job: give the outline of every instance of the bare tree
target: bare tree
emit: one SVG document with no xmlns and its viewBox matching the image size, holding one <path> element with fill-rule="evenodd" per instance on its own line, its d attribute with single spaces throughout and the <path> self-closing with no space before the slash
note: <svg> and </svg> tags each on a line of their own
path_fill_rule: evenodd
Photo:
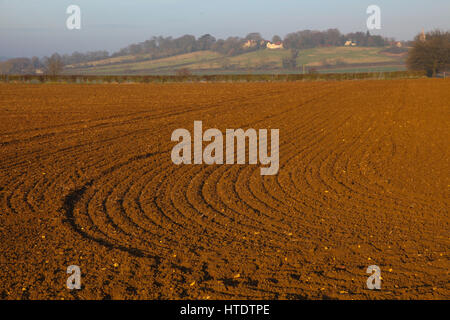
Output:
<svg viewBox="0 0 450 320">
<path fill-rule="evenodd" d="M 425 37 L 418 35 L 416 37 L 412 47 L 409 52 L 407 60 L 408 69 L 415 70 L 426 71 L 428 76 L 436 76 L 438 72 L 450 69 L 450 32 L 443 32 L 439 30 L 436 30 L 431 32 L 427 33 Z"/>
<path fill-rule="evenodd" d="M 290 56 L 291 57 L 283 57 L 282 60 L 282 64 L 283 68 L 290 69 L 295 69 L 297 65 L 297 58 L 299 54 L 299 50 L 295 49 L 291 49 Z"/>
<path fill-rule="evenodd" d="M 51 57 L 46 59 L 46 70 L 49 75 L 55 76 L 61 73 L 63 69 L 64 65 L 61 58 L 59 54 L 56 53 L 51 56 Z"/>
<path fill-rule="evenodd" d="M 272 38 L 272 43 L 277 43 L 282 42 L 282 38 L 280 36 L 276 35 L 275 34 Z"/>
</svg>

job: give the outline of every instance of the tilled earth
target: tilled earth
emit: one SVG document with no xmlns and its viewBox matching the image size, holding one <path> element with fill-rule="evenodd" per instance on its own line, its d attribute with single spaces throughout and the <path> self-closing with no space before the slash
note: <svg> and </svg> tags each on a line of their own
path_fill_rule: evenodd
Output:
<svg viewBox="0 0 450 320">
<path fill-rule="evenodd" d="M 398 299 L 449 299 L 449 202 L 450 80 L 418 80 L 266 83 L 125 84 L 89 85 L 46 84 L 42 85 L 0 84 L 0 299 Z M 187 128 L 192 134 L 194 120 L 202 120 L 204 129 L 275 128 L 280 129 L 280 169 L 276 176 L 260 176 L 260 165 L 174 165 L 171 160 L 171 133 L 178 128 Z M 80 265 L 83 289 L 70 291 L 66 286 L 68 265 Z M 381 290 L 368 290 L 366 283 L 370 264 L 381 268 Z"/>
</svg>

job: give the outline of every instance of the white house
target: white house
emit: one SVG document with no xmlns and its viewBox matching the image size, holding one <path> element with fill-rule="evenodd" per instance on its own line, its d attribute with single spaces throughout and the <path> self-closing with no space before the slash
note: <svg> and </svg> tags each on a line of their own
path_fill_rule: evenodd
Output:
<svg viewBox="0 0 450 320">
<path fill-rule="evenodd" d="M 266 46 L 269 49 L 283 49 L 283 43 L 279 42 L 275 43 L 268 42 Z"/>
</svg>

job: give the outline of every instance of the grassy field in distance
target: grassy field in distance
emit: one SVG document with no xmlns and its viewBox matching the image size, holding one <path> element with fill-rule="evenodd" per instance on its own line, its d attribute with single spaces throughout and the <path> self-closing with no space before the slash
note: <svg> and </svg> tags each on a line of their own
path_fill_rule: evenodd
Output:
<svg viewBox="0 0 450 320">
<path fill-rule="evenodd" d="M 400 71 L 405 70 L 404 61 L 404 56 L 387 55 L 381 52 L 385 48 L 371 47 L 325 47 L 300 50 L 297 59 L 297 68 L 290 70 L 282 69 L 282 58 L 291 56 L 290 49 L 274 50 L 264 49 L 233 56 L 227 56 L 211 51 L 199 51 L 160 59 L 150 60 L 148 55 L 126 56 L 112 58 L 66 67 L 64 74 L 109 75 L 142 74 L 174 74 L 178 69 L 186 68 L 195 74 L 248 73 L 295 73 L 302 72 L 303 66 L 307 68 L 315 68 L 320 72 L 353 72 L 360 70 L 360 72 L 375 71 Z"/>
</svg>

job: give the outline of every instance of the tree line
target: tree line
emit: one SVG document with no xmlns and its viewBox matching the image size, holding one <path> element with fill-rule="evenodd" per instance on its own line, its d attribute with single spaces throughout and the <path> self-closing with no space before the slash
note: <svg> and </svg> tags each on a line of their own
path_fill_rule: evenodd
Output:
<svg viewBox="0 0 450 320">
<path fill-rule="evenodd" d="M 260 49 L 265 47 L 268 41 L 263 38 L 260 33 L 255 32 L 249 34 L 245 37 L 229 37 L 226 39 L 217 39 L 210 34 L 206 34 L 196 39 L 196 37 L 191 35 L 185 35 L 178 38 L 166 37 L 153 37 L 152 39 L 136 44 L 130 45 L 113 54 L 112 57 L 117 56 L 147 54 L 152 58 L 160 58 L 179 54 L 205 50 L 210 50 L 231 56 L 240 54 L 246 52 Z M 388 44 L 390 40 L 377 35 L 372 35 L 368 32 L 360 32 L 343 34 L 337 29 L 330 29 L 325 31 L 317 31 L 307 30 L 290 33 L 283 39 L 277 35 L 273 36 L 271 42 L 283 42 L 285 48 L 290 49 L 303 49 L 326 46 L 339 46 L 344 45 L 347 40 L 351 40 L 355 42 L 360 46 L 375 46 L 382 47 Z M 249 40 L 254 42 L 252 46 L 246 47 L 243 45 Z"/>
<path fill-rule="evenodd" d="M 36 57 L 30 58 L 15 58 L 0 63 L 0 74 L 31 74 L 40 72 L 52 75 L 59 74 L 65 65 L 95 61 L 112 57 L 117 57 L 131 55 L 139 57 L 141 55 L 144 60 L 157 59 L 187 53 L 206 50 L 217 52 L 227 56 L 232 56 L 265 48 L 268 41 L 263 38 L 260 33 L 255 32 L 243 37 L 229 37 L 225 39 L 217 39 L 208 33 L 198 38 L 192 35 L 186 35 L 176 38 L 158 36 L 140 43 L 130 45 L 110 55 L 107 51 L 96 51 L 84 53 L 76 52 L 69 54 L 60 55 L 56 53 L 49 57 L 40 58 Z M 393 43 L 393 40 L 376 35 L 372 35 L 368 32 L 359 32 L 343 34 L 337 29 L 330 29 L 323 31 L 317 31 L 305 30 L 287 34 L 283 39 L 275 34 L 270 42 L 283 42 L 284 48 L 290 49 L 291 54 L 283 59 L 282 63 L 284 68 L 295 68 L 296 59 L 300 50 L 317 47 L 336 46 L 343 46 L 349 39 L 361 47 L 384 47 Z M 427 33 L 424 40 L 419 34 L 412 43 L 405 43 L 412 46 L 406 62 L 410 70 L 425 70 L 429 76 L 433 76 L 443 70 L 448 70 L 450 62 L 450 33 L 437 30 Z M 252 43 L 246 47 L 245 43 Z"/>
<path fill-rule="evenodd" d="M 38 69 L 42 69 L 51 74 L 61 65 L 68 65 L 86 62 L 96 61 L 113 57 L 132 55 L 136 56 L 145 55 L 145 60 L 158 59 L 191 52 L 209 50 L 229 56 L 236 55 L 265 48 L 268 41 L 263 38 L 260 33 L 255 32 L 243 37 L 229 37 L 225 39 L 217 39 L 208 33 L 197 38 L 192 35 L 184 35 L 178 38 L 158 36 L 140 43 L 132 44 L 111 54 L 107 51 L 93 51 L 85 53 L 77 52 L 61 55 L 56 53 L 51 56 L 40 59 L 36 57 L 11 59 L 5 62 L 0 62 L 0 73 L 7 74 L 23 74 L 32 73 Z M 374 36 L 369 33 L 360 32 L 345 34 L 341 34 L 338 29 L 331 29 L 324 31 L 315 31 L 307 30 L 290 33 L 283 39 L 277 35 L 272 38 L 272 42 L 283 42 L 285 48 L 297 50 L 323 46 L 342 46 L 348 40 L 356 41 L 359 46 L 385 46 L 390 40 L 378 36 Z M 252 46 L 245 47 L 244 43 L 252 40 Z"/>
</svg>

